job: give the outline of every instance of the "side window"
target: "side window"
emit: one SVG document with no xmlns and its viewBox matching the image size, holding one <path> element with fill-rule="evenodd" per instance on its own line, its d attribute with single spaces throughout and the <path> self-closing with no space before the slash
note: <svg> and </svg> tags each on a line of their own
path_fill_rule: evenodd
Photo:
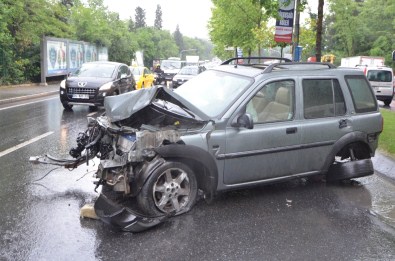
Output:
<svg viewBox="0 0 395 261">
<path fill-rule="evenodd" d="M 253 119 L 255 123 L 260 123 L 282 121 L 289 120 L 293 119 L 294 113 L 294 90 L 295 86 L 294 81 L 290 80 L 283 81 L 279 81 L 270 83 L 263 86 L 248 103 L 246 112 L 252 115 Z"/>
<path fill-rule="evenodd" d="M 328 117 L 340 116 L 346 114 L 346 107 L 343 94 L 339 82 L 335 79 L 308 79 L 302 81 L 303 93 L 304 117 L 307 119 L 321 118 Z"/>
<path fill-rule="evenodd" d="M 369 112 L 377 110 L 377 101 L 375 96 L 369 84 L 366 79 L 363 75 L 352 75 L 348 76 L 344 76 L 351 94 L 354 106 L 357 113 Z"/>
<path fill-rule="evenodd" d="M 128 67 L 126 66 L 120 66 L 119 70 L 118 71 L 118 79 L 122 77 L 120 76 L 127 74 L 125 75 L 130 75 L 128 72 Z"/>
</svg>

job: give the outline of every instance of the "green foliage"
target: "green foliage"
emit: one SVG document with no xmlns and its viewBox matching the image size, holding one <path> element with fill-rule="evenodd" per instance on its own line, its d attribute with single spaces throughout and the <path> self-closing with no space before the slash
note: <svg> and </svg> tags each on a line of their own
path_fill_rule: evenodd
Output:
<svg viewBox="0 0 395 261">
<path fill-rule="evenodd" d="M 331 13 L 326 19 L 327 28 L 325 37 L 326 50 L 337 54 L 338 60 L 342 57 L 362 55 L 372 55 L 385 57 L 386 63 L 389 66 L 395 67 L 395 65 L 391 60 L 391 53 L 395 48 L 395 16 L 395 1 L 391 0 L 367 0 L 363 1 L 347 0 L 330 0 L 329 5 Z"/>
<path fill-rule="evenodd" d="M 383 131 L 380 135 L 379 140 L 379 144 L 378 148 L 387 154 L 389 154 L 393 157 L 395 157 L 395 140 L 394 136 L 395 130 L 395 113 L 392 111 L 381 109 L 381 113 L 384 119 L 384 126 Z"/>
<path fill-rule="evenodd" d="M 127 20 L 120 20 L 119 15 L 110 11 L 104 5 L 102 0 L 1 0 L 0 5 L 0 84 L 13 84 L 40 80 L 40 42 L 43 36 L 48 36 L 89 42 L 101 46 L 108 47 L 109 60 L 130 64 L 136 51 L 143 51 L 145 65 L 151 67 L 153 60 L 164 59 L 174 56 L 178 57 L 181 50 L 173 36 L 177 35 L 181 48 L 197 49 L 200 56 L 205 59 L 211 59 L 212 44 L 207 41 L 185 37 L 178 28 L 173 34 L 166 30 L 162 30 L 162 12 L 160 6 L 157 6 L 155 23 L 153 27 L 148 27 L 145 23 L 145 11 L 140 8 L 136 8 L 136 24 L 131 18 Z"/>
<path fill-rule="evenodd" d="M 177 46 L 178 46 L 179 50 L 179 53 L 181 50 L 185 50 L 185 44 L 184 46 L 183 36 L 180 31 L 179 26 L 178 24 L 175 31 L 173 34 L 173 36 Z"/>
</svg>

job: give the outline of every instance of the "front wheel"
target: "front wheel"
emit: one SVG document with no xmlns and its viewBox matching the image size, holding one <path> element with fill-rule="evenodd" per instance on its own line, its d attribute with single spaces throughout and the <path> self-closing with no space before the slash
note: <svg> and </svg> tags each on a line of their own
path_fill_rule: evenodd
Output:
<svg viewBox="0 0 395 261">
<path fill-rule="evenodd" d="M 137 197 L 137 202 L 141 210 L 148 215 L 155 216 L 166 214 L 173 214 L 177 215 L 189 211 L 195 202 L 197 197 L 197 183 L 196 178 L 192 170 L 186 165 L 180 162 L 165 162 L 165 163 L 153 171 L 144 185 Z"/>
<path fill-rule="evenodd" d="M 69 105 L 68 103 L 64 102 L 62 102 L 62 104 L 65 110 L 71 111 L 73 106 L 74 105 Z"/>
</svg>

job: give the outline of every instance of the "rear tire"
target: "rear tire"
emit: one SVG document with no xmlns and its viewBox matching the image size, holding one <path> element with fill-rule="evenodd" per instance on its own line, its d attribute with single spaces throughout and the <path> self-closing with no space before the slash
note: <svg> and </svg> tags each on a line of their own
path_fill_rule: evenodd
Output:
<svg viewBox="0 0 395 261">
<path fill-rule="evenodd" d="M 198 189 L 197 188 L 197 181 L 194 173 L 188 166 L 180 162 L 174 162 L 168 161 L 163 164 L 152 172 L 137 196 L 137 203 L 142 212 L 150 216 L 156 216 L 166 214 L 173 214 L 178 215 L 189 211 L 196 201 Z"/>
<path fill-rule="evenodd" d="M 367 176 L 374 174 L 374 170 L 373 165 L 371 159 L 362 159 L 358 160 L 332 164 L 327 173 L 326 180 L 330 182 L 350 179 L 353 178 L 357 178 Z"/>
<path fill-rule="evenodd" d="M 384 104 L 385 106 L 389 106 L 391 104 L 392 100 L 393 99 L 386 99 L 388 100 L 384 100 Z"/>
</svg>

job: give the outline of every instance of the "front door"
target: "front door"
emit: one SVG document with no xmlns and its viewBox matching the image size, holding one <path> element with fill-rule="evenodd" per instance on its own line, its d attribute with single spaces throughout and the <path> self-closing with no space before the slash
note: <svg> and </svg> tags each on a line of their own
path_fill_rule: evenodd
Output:
<svg viewBox="0 0 395 261">
<path fill-rule="evenodd" d="M 292 80 L 283 80 L 266 84 L 256 93 L 254 97 L 245 104 L 247 113 L 253 116 L 254 124 L 253 129 L 228 127 L 226 131 L 226 153 L 222 155 L 225 160 L 224 173 L 224 183 L 228 185 L 252 182 L 264 179 L 268 179 L 291 175 L 300 172 L 302 168 L 300 159 L 303 157 L 298 150 L 300 143 L 301 135 L 299 123 L 295 118 L 295 82 Z"/>
</svg>

